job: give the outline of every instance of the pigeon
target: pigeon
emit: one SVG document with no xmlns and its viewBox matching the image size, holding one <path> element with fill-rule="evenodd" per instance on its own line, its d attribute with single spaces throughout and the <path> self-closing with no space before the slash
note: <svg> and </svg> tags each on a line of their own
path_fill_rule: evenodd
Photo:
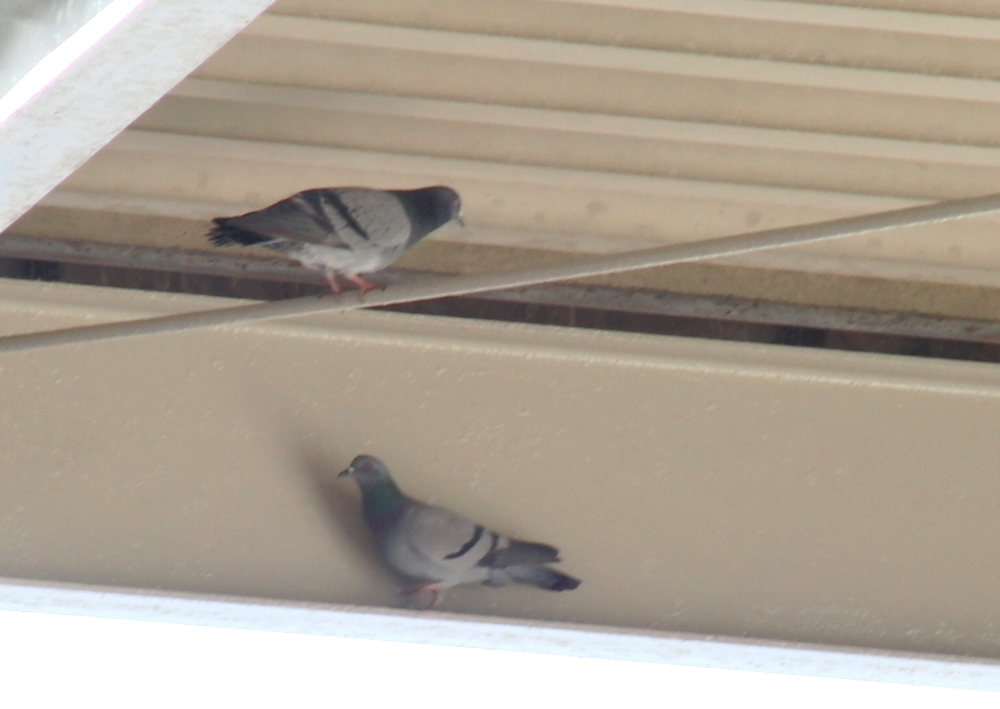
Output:
<svg viewBox="0 0 1000 709">
<path fill-rule="evenodd" d="M 559 561 L 558 549 L 548 545 L 512 539 L 488 529 L 446 509 L 425 504 L 408 497 L 395 484 L 386 465 L 376 457 L 359 454 L 338 477 L 352 477 L 360 487 L 365 520 L 384 559 L 395 571 L 420 583 L 406 591 L 407 595 L 430 592 L 432 597 L 427 609 L 437 608 L 448 589 L 459 584 L 479 583 L 491 586 L 503 586 L 513 581 L 553 591 L 574 590 L 581 581 L 546 566 Z"/>
<path fill-rule="evenodd" d="M 303 191 L 263 209 L 238 216 L 215 218 L 206 238 L 215 246 L 242 245 L 260 245 L 295 258 L 308 268 L 322 271 L 334 294 L 342 292 L 337 279 L 339 275 L 356 284 L 363 293 L 380 286 L 360 276 L 384 268 L 431 232 L 452 221 L 462 224 L 460 196 L 452 189 L 443 185 L 411 190 L 380 190 L 356 187 L 311 189 Z"/>
</svg>

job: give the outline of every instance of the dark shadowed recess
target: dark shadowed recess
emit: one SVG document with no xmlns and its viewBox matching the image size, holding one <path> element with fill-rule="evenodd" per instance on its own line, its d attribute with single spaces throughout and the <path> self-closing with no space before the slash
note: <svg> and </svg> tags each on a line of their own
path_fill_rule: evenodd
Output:
<svg viewBox="0 0 1000 709">
<path fill-rule="evenodd" d="M 437 299 L 385 307 L 396 312 L 617 331 L 989 362 L 1000 362 L 1000 325 L 994 322 L 945 318 L 918 314 L 815 307 L 729 297 L 708 297 L 658 291 L 640 291 L 569 284 L 554 284 L 500 292 Z M 320 275 L 283 261 L 131 247 L 125 248 L 97 246 L 89 250 L 54 248 L 38 244 L 16 249 L 18 255 L 0 257 L 0 277 L 264 300 L 279 300 L 324 292 L 327 288 Z M 425 275 L 396 269 L 390 275 L 395 282 Z M 17 258 L 34 250 L 54 258 Z"/>
</svg>

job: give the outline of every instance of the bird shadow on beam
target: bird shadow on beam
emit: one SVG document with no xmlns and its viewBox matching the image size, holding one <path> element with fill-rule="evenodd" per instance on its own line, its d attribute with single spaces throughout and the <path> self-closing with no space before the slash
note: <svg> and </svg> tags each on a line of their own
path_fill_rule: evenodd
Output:
<svg viewBox="0 0 1000 709">
<path fill-rule="evenodd" d="M 317 450 L 301 447 L 297 452 L 298 464 L 297 469 L 320 502 L 329 527 L 337 536 L 348 537 L 356 548 L 370 550 L 374 554 L 374 547 L 366 531 L 360 509 L 360 497 L 352 484 L 347 481 L 337 479 L 339 468 L 331 463 L 326 455 Z"/>
<path fill-rule="evenodd" d="M 383 577 L 386 584 L 399 585 L 399 579 L 392 575 L 378 559 L 378 553 L 361 513 L 361 497 L 353 481 L 336 479 L 341 467 L 331 464 L 329 454 L 300 443 L 296 451 L 297 462 L 296 469 L 322 509 L 322 515 L 330 531 L 335 537 L 349 540 L 352 554 L 358 564 L 364 564 L 372 575 Z"/>
</svg>

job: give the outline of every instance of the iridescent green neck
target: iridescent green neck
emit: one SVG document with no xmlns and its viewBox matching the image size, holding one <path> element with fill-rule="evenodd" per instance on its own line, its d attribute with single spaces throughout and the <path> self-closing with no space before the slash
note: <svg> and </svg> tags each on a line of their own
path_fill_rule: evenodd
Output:
<svg viewBox="0 0 1000 709">
<path fill-rule="evenodd" d="M 381 480 L 362 487 L 364 514 L 370 525 L 377 526 L 382 521 L 393 517 L 398 513 L 405 498 L 391 478 L 387 477 Z"/>
</svg>

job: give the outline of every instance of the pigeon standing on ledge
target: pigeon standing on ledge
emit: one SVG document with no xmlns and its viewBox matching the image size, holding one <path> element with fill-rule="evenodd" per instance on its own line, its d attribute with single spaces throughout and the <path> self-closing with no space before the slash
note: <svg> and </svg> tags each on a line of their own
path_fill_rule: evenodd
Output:
<svg viewBox="0 0 1000 709">
<path fill-rule="evenodd" d="M 261 245 L 295 258 L 308 268 L 322 271 L 335 295 L 341 292 L 337 279 L 339 275 L 356 284 L 362 293 L 380 286 L 360 276 L 387 267 L 407 249 L 440 227 L 452 221 L 462 223 L 460 196 L 450 187 L 436 186 L 418 189 L 384 191 L 366 188 L 322 188 L 303 191 L 263 209 L 239 216 L 215 218 L 207 237 L 215 246 L 240 245 Z"/>
<path fill-rule="evenodd" d="M 421 583 L 410 589 L 407 594 L 429 592 L 433 594 L 428 609 L 437 607 L 447 589 L 459 584 L 478 583 L 502 587 L 513 581 L 553 591 L 573 590 L 580 584 L 579 580 L 549 568 L 547 564 L 560 561 L 557 549 L 548 545 L 510 539 L 448 510 L 424 504 L 405 496 L 393 481 L 385 464 L 374 456 L 358 455 L 338 477 L 354 477 L 362 492 L 364 518 L 385 561 L 398 572 Z"/>
</svg>

